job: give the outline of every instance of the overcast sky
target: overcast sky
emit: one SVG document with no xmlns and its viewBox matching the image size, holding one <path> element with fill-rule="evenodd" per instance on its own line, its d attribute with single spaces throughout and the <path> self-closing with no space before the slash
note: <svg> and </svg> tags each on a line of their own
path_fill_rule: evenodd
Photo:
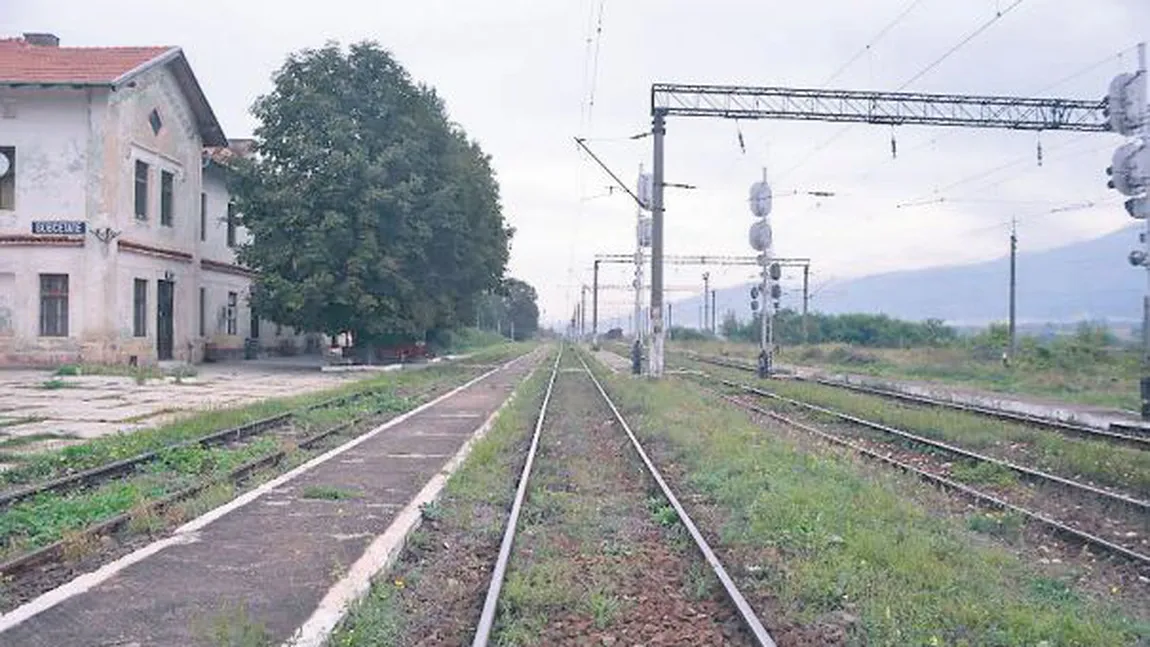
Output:
<svg viewBox="0 0 1150 647">
<path fill-rule="evenodd" d="M 509 272 L 537 286 L 547 321 L 568 317 L 595 253 L 632 251 L 635 210 L 621 195 L 605 196 L 609 179 L 576 150 L 572 136 L 589 136 L 596 151 L 632 185 L 639 163 L 650 165 L 650 139 L 633 141 L 626 137 L 649 128 L 649 86 L 653 81 L 808 86 L 895 90 L 1002 10 L 1004 15 L 907 88 L 916 91 L 1099 98 L 1113 73 L 1135 67 L 1134 44 L 1150 38 L 1150 3 L 1146 0 L 1021 0 L 873 0 L 802 2 L 711 0 L 427 0 L 402 2 L 357 0 L 209 0 L 158 2 L 154 0 L 4 0 L 0 5 L 0 34 L 49 30 L 67 46 L 176 45 L 183 47 L 226 132 L 231 137 L 249 136 L 256 125 L 247 110 L 289 52 L 335 40 L 345 43 L 372 38 L 391 50 L 417 79 L 436 87 L 454 117 L 494 158 L 507 218 L 517 228 Z M 1046 134 L 855 125 L 672 119 L 667 130 L 667 180 L 698 185 L 696 191 L 667 190 L 667 252 L 747 254 L 747 189 L 766 166 L 775 191 L 834 190 L 835 198 L 791 197 L 777 200 L 773 217 L 777 252 L 813 258 L 814 285 L 881 271 L 988 259 L 1005 253 L 1009 218 L 1018 215 L 1021 249 L 1041 249 L 1113 231 L 1131 223 L 1105 182 L 1104 169 L 1120 138 L 1111 134 Z M 699 284 L 701 268 L 669 268 L 667 285 Z M 719 285 L 739 284 L 751 276 L 746 271 L 712 269 Z M 603 282 L 629 283 L 629 267 L 606 267 Z M 605 295 L 604 311 L 627 310 L 625 293 Z M 872 41 L 874 45 L 832 80 L 831 75 Z M 875 42 L 878 33 L 913 3 L 913 9 Z M 947 202 L 899 207 L 942 197 Z M 1035 157 L 1040 139 L 1044 154 L 1041 168 Z M 1100 206 L 1071 210 L 1065 207 L 1092 202 Z M 892 133 L 900 154 L 891 159 Z"/>
</svg>

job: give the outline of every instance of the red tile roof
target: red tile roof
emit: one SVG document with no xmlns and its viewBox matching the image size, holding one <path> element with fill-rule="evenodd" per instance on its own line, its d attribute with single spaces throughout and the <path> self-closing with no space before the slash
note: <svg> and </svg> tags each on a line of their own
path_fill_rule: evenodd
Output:
<svg viewBox="0 0 1150 647">
<path fill-rule="evenodd" d="M 111 83 L 125 74 L 177 48 L 171 47 L 67 47 L 32 45 L 21 39 L 0 39 L 0 83 L 59 84 L 101 85 Z"/>
</svg>

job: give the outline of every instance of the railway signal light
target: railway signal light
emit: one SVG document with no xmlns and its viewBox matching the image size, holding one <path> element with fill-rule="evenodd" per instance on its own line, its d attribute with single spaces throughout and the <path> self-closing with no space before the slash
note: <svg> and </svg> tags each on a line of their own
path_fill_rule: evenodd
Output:
<svg viewBox="0 0 1150 647">
<path fill-rule="evenodd" d="M 1111 165 L 1105 170 L 1110 177 L 1108 186 L 1127 196 L 1134 196 L 1143 193 L 1150 182 L 1150 150 L 1140 141 L 1133 141 L 1122 145 L 1113 153 Z"/>
<path fill-rule="evenodd" d="M 1108 89 L 1107 95 L 1103 103 L 1103 113 L 1111 130 L 1126 136 L 1133 135 L 1141 126 L 1146 116 L 1147 93 L 1145 76 L 1141 73 L 1123 73 L 1113 78 Z"/>
<path fill-rule="evenodd" d="M 771 279 L 776 281 L 781 278 L 781 267 L 779 263 L 772 263 L 769 267 L 769 275 Z"/>
<path fill-rule="evenodd" d="M 1147 252 L 1140 250 L 1133 250 L 1128 256 L 1128 262 L 1135 267 L 1146 266 L 1147 262 Z"/>
<path fill-rule="evenodd" d="M 781 288 L 779 284 L 773 283 L 770 288 L 771 299 L 777 300 L 781 298 Z"/>
</svg>

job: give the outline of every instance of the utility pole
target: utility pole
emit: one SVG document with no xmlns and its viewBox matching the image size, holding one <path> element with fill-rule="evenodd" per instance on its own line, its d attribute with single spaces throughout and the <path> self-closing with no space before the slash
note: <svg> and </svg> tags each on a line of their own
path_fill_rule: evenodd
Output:
<svg viewBox="0 0 1150 647">
<path fill-rule="evenodd" d="M 713 290 L 711 292 L 711 330 L 712 334 L 717 335 L 717 291 Z"/>
<path fill-rule="evenodd" d="M 710 318 L 709 315 L 709 295 L 710 291 L 709 284 L 709 272 L 704 272 L 702 275 L 704 286 L 702 302 L 702 319 L 700 323 L 700 331 L 706 331 L 709 327 Z"/>
<path fill-rule="evenodd" d="M 588 287 L 584 284 L 581 288 L 580 317 L 580 337 L 583 338 L 586 334 L 586 304 Z"/>
<path fill-rule="evenodd" d="M 1010 237 L 1009 294 L 1009 337 L 1008 358 L 1012 358 L 1015 354 L 1017 350 L 1016 323 L 1016 267 L 1017 245 L 1016 220 L 1012 218 L 1012 225 Z"/>
<path fill-rule="evenodd" d="M 653 172 L 651 210 L 652 214 L 651 293 L 650 305 L 652 322 L 652 343 L 649 361 L 649 376 L 657 379 L 663 376 L 664 356 L 663 289 L 664 217 L 664 162 L 665 110 L 654 110 L 652 127 L 653 143 Z M 668 307 L 668 320 L 671 311 Z"/>
<path fill-rule="evenodd" d="M 808 343 L 808 326 L 809 290 L 809 265 L 803 265 L 803 290 L 802 313 L 802 336 L 804 345 Z"/>
<path fill-rule="evenodd" d="M 599 274 L 600 260 L 596 259 L 593 264 L 593 287 L 592 310 L 592 348 L 598 348 L 598 296 Z"/>
</svg>

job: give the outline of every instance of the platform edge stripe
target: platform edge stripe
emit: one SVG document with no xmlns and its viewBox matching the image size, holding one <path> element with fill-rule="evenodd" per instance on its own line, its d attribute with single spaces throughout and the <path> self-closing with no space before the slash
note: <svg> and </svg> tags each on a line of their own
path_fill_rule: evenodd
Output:
<svg viewBox="0 0 1150 647">
<path fill-rule="evenodd" d="M 474 432 L 452 458 L 425 485 L 399 513 L 385 531 L 374 539 L 344 577 L 332 586 L 308 619 L 288 640 L 282 643 L 283 647 L 323 647 L 332 633 L 354 603 L 362 599 L 369 592 L 372 578 L 392 566 L 398 558 L 409 535 L 420 527 L 422 520 L 421 507 L 438 499 L 450 477 L 465 461 L 475 444 L 487 434 L 498 418 L 515 398 L 523 384 L 527 382 L 539 367 L 535 367 L 515 385 L 514 389 Z M 528 353 L 503 366 L 507 368 L 512 363 L 532 353 Z"/>
<path fill-rule="evenodd" d="M 229 513 L 253 501 L 264 494 L 402 422 L 507 368 L 531 354 L 527 352 L 414 409 L 398 416 L 346 443 L 310 460 L 288 472 L 265 483 L 175 529 L 171 536 L 158 540 L 44 593 L 8 612 L 0 615 L 0 630 L 1 634 L 73 597 L 84 593 L 108 580 L 125 569 L 171 546 L 197 541 L 199 530 Z"/>
</svg>

